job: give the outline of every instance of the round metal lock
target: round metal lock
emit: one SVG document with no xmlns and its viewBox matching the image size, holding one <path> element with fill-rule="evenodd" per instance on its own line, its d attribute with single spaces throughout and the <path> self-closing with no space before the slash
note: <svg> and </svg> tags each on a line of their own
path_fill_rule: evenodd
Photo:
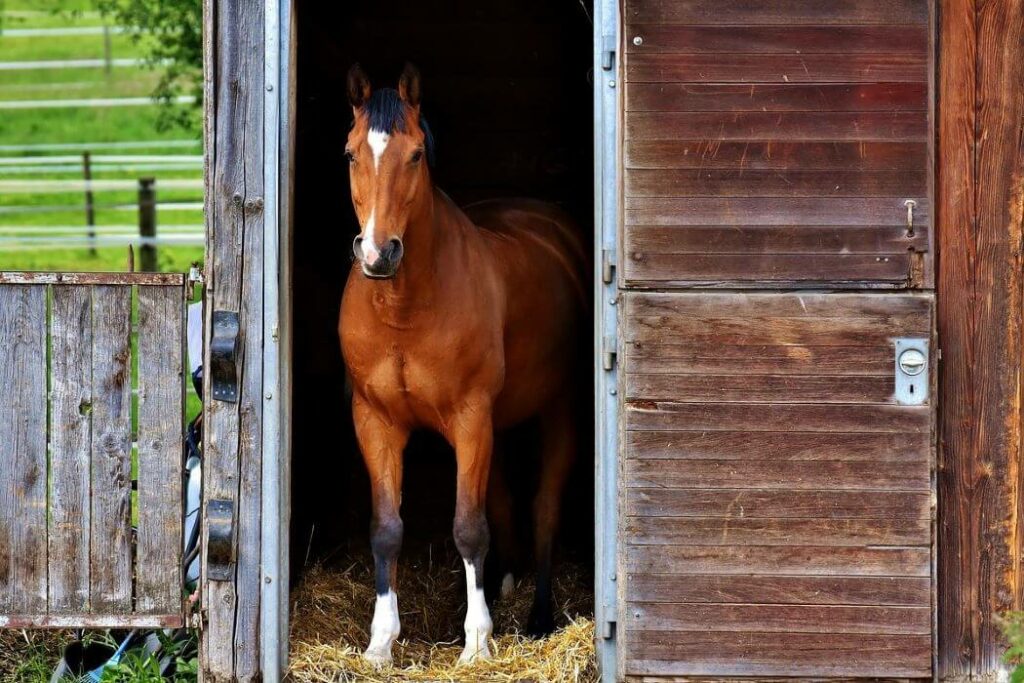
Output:
<svg viewBox="0 0 1024 683">
<path fill-rule="evenodd" d="M 920 351 L 916 349 L 908 349 L 899 356 L 898 362 L 900 369 L 906 374 L 910 376 L 915 376 L 920 374 L 924 371 L 927 361 L 925 355 Z"/>
</svg>

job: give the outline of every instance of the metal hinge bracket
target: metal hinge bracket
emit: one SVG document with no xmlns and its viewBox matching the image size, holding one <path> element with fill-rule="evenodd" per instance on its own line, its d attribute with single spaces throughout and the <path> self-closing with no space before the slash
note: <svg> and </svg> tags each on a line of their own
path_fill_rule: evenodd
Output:
<svg viewBox="0 0 1024 683">
<path fill-rule="evenodd" d="M 602 354 L 602 366 L 605 371 L 610 371 L 614 369 L 617 355 L 617 341 L 614 335 L 604 336 Z"/>
<path fill-rule="evenodd" d="M 602 251 L 602 281 L 606 284 L 610 284 L 614 281 L 614 277 L 616 265 L 615 255 L 612 249 L 604 248 Z"/>
<path fill-rule="evenodd" d="M 239 352 L 239 342 L 240 326 L 238 313 L 231 311 L 214 311 L 212 317 L 212 331 L 210 345 L 210 374 L 213 399 L 233 403 L 238 401 L 238 376 L 237 363 Z"/>
<path fill-rule="evenodd" d="M 206 575 L 209 580 L 218 581 L 232 580 L 235 560 L 235 526 L 234 503 L 228 500 L 215 500 L 208 501 L 206 508 L 207 541 L 206 554 Z"/>
<path fill-rule="evenodd" d="M 612 35 L 603 35 L 602 56 L 601 55 L 602 64 L 602 69 L 606 71 L 611 71 L 614 67 L 617 48 L 616 41 L 616 36 Z"/>
</svg>

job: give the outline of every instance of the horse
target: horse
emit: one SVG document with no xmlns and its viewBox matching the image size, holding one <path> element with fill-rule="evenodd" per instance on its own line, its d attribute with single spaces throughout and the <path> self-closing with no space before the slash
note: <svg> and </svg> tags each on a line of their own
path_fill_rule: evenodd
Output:
<svg viewBox="0 0 1024 683">
<path fill-rule="evenodd" d="M 555 205 L 524 199 L 482 201 L 461 209 L 431 181 L 432 135 L 420 112 L 421 82 L 417 69 L 407 64 L 395 88 L 373 89 L 365 72 L 356 64 L 348 72 L 347 89 L 354 119 L 345 147 L 353 207 L 361 229 L 353 242 L 354 257 L 338 314 L 341 349 L 353 387 L 352 412 L 357 440 L 372 484 L 371 548 L 374 560 L 376 599 L 365 658 L 376 664 L 391 662 L 391 649 L 400 632 L 395 569 L 404 531 L 400 511 L 404 448 L 412 431 L 425 428 L 441 434 L 454 448 L 457 470 L 453 539 L 464 564 L 467 595 L 465 643 L 459 662 L 488 657 L 492 624 L 483 587 L 484 560 L 489 548 L 488 489 L 497 490 L 496 535 L 508 539 L 511 516 L 501 477 L 490 476 L 494 433 L 536 417 L 541 429 L 541 461 L 538 489 L 533 503 L 537 588 L 529 622 L 530 632 L 551 631 L 551 557 L 563 489 L 576 452 L 570 388 L 578 354 L 575 337 L 585 320 L 585 254 L 572 219 Z"/>
</svg>

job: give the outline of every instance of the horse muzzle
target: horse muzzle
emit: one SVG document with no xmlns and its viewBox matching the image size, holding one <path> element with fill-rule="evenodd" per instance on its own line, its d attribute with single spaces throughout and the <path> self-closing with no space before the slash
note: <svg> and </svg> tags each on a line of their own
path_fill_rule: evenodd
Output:
<svg viewBox="0 0 1024 683">
<path fill-rule="evenodd" d="M 363 274 L 368 277 L 375 279 L 386 279 L 394 277 L 404 253 L 404 248 L 401 240 L 397 238 L 392 238 L 382 245 L 379 250 L 373 247 L 364 248 L 365 242 L 361 236 L 357 236 L 353 243 L 353 253 L 360 261 Z"/>
</svg>

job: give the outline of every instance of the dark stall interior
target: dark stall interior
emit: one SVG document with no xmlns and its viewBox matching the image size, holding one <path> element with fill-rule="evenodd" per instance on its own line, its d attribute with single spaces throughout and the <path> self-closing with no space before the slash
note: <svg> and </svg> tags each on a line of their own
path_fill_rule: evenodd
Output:
<svg viewBox="0 0 1024 683">
<path fill-rule="evenodd" d="M 337 564 L 368 554 L 369 486 L 353 434 L 336 329 L 340 299 L 351 264 L 351 242 L 359 230 L 349 196 L 348 170 L 342 154 L 352 115 L 344 80 L 349 66 L 358 60 L 376 85 L 394 87 L 406 60 L 422 71 L 423 112 L 437 140 L 433 180 L 459 204 L 501 196 L 533 197 L 558 202 L 578 220 L 585 244 L 592 244 L 593 176 L 590 0 L 421 0 L 384 3 L 300 1 L 298 5 L 294 252 L 294 443 L 291 541 L 293 580 L 312 563 Z M 438 437 L 417 434 L 406 451 L 402 512 L 405 523 L 403 561 L 416 553 L 452 547 L 451 527 L 454 510 L 455 464 L 451 450 Z M 580 454 L 565 499 L 559 554 L 590 568 L 593 549 L 593 501 L 592 386 L 588 383 L 577 393 L 581 412 Z M 512 484 L 521 497 L 516 513 L 528 521 L 534 435 L 530 424 L 503 439 L 518 456 Z"/>
</svg>

